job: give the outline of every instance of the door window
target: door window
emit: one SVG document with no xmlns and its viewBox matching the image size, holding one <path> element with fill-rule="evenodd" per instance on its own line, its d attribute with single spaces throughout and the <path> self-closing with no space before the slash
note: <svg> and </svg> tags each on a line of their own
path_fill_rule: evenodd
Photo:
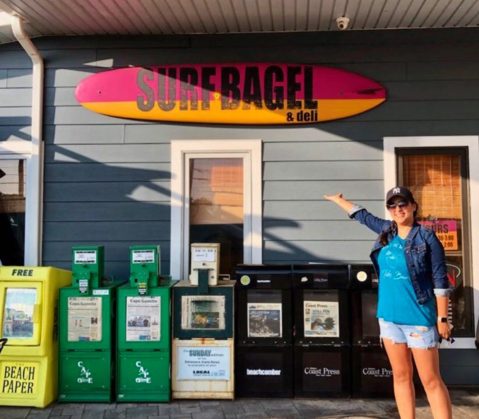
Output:
<svg viewBox="0 0 479 419">
<path fill-rule="evenodd" d="M 244 229 L 243 220 L 244 216 L 243 205 L 243 158 L 192 158 L 190 162 L 190 243 L 220 243 L 220 258 L 219 273 L 232 275 L 236 265 L 243 262 L 243 243 Z"/>
<path fill-rule="evenodd" d="M 399 150 L 399 183 L 411 189 L 419 205 L 418 219 L 420 223 L 433 229 L 444 246 L 450 286 L 456 288 L 450 299 L 449 315 L 454 326 L 454 336 L 471 336 L 473 332 L 473 313 L 472 284 L 470 272 L 470 249 L 468 207 L 468 181 L 467 154 L 465 149 L 453 148 L 438 148 L 425 151 L 420 149 Z"/>
</svg>

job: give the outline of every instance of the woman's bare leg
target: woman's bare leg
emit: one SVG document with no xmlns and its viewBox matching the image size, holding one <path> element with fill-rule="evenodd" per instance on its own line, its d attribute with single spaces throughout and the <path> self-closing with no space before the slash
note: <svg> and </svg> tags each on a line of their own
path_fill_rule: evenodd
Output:
<svg viewBox="0 0 479 419">
<path fill-rule="evenodd" d="M 386 350 L 393 371 L 394 393 L 397 406 L 401 419 L 415 419 L 415 392 L 413 382 L 413 366 L 412 362 L 411 351 L 405 343 L 395 343 L 388 339 L 383 339 L 384 346 Z"/>
<path fill-rule="evenodd" d="M 441 377 L 439 367 L 439 356 L 437 348 L 421 349 L 412 348 L 412 351 L 417 370 L 428 399 L 434 419 L 452 419 L 452 409 L 448 391 Z"/>
</svg>

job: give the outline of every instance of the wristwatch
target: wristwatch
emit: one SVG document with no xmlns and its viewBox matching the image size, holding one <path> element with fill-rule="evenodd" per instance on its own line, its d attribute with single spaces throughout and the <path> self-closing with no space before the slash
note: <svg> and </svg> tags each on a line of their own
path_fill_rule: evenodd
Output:
<svg viewBox="0 0 479 419">
<path fill-rule="evenodd" d="M 446 317 L 438 316 L 437 319 L 438 322 L 442 323 L 446 323 L 448 322 L 448 318 Z"/>
</svg>

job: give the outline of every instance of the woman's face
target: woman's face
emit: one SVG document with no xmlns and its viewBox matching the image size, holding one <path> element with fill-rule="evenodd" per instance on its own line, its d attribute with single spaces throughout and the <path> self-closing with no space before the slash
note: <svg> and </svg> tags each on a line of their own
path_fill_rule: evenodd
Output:
<svg viewBox="0 0 479 419">
<path fill-rule="evenodd" d="M 409 226 L 413 225 L 414 221 L 414 213 L 417 208 L 416 204 L 408 201 L 400 197 L 396 197 L 398 198 L 394 198 L 386 205 L 393 220 L 399 225 L 405 226 Z"/>
</svg>

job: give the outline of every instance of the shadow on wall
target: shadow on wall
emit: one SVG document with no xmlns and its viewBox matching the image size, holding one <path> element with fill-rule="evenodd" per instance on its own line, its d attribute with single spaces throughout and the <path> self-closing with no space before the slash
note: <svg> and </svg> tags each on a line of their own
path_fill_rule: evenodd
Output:
<svg viewBox="0 0 479 419">
<path fill-rule="evenodd" d="M 169 247 L 170 233 L 169 186 L 170 172 L 160 169 L 166 165 L 159 163 L 102 163 L 94 159 L 57 145 L 48 145 L 45 158 L 44 231 L 43 263 L 71 269 L 71 247 L 86 245 L 105 245 L 105 274 L 118 279 L 127 279 L 129 275 L 129 246 L 140 244 L 159 244 L 161 249 L 161 270 L 164 275 L 169 271 L 170 252 Z"/>
<path fill-rule="evenodd" d="M 170 171 L 160 169 L 170 164 L 156 163 L 136 163 L 106 164 L 56 145 L 50 145 L 46 152 L 44 211 L 44 264 L 71 269 L 71 247 L 80 245 L 105 245 L 105 270 L 108 275 L 120 279 L 128 278 L 129 271 L 129 246 L 139 244 L 160 244 L 162 273 L 168 273 L 171 258 L 174 264 L 176 255 L 170 255 Z M 306 253 L 292 244 L 284 241 L 283 259 L 294 259 L 294 255 L 299 253 L 308 260 L 319 260 L 315 255 Z M 276 227 L 298 228 L 299 224 L 291 220 L 268 217 L 268 226 Z M 264 233 L 264 240 L 280 241 L 281 239 L 270 233 Z"/>
<path fill-rule="evenodd" d="M 0 117 L 0 142 L 11 140 L 18 140 L 31 141 L 30 129 L 31 123 L 31 117 Z"/>
</svg>

